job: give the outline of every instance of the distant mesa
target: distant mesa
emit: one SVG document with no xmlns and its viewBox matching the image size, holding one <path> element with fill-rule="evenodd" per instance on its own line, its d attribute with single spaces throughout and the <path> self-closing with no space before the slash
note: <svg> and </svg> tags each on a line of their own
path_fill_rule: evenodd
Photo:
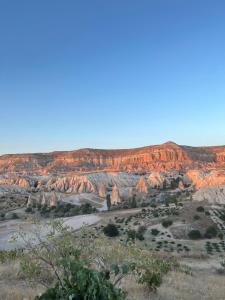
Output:
<svg viewBox="0 0 225 300">
<path fill-rule="evenodd" d="M 169 141 L 163 144 L 131 149 L 115 149 L 111 150 L 99 149 L 83 149 L 71 151 L 61 151 L 49 153 L 25 154 L 17 154 L 0 156 L 0 174 L 13 174 L 30 175 L 28 174 L 44 175 L 62 173 L 64 174 L 74 172 L 94 172 L 98 171 L 144 172 L 178 170 L 186 170 L 195 168 L 199 169 L 204 168 L 220 168 L 225 166 L 225 146 L 203 147 L 195 147 L 179 145 L 172 141 Z M 26 181 L 22 184 L 26 185 Z"/>
</svg>

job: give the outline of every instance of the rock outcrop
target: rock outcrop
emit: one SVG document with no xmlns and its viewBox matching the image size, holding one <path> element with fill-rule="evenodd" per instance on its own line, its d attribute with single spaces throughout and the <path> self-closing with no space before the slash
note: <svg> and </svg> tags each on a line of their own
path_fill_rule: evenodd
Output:
<svg viewBox="0 0 225 300">
<path fill-rule="evenodd" d="M 191 147 L 178 145 L 172 142 L 168 142 L 164 144 L 133 149 L 110 150 L 92 149 L 84 149 L 73 151 L 66 151 L 38 154 L 32 154 L 6 155 L 0 156 L 0 174 L 11 173 L 17 173 L 23 175 L 43 175 L 57 173 L 64 173 L 102 170 L 111 171 L 124 171 L 143 172 L 172 170 L 183 170 L 197 168 L 208 168 L 225 166 L 225 146 L 217 147 Z"/>
<path fill-rule="evenodd" d="M 111 199 L 111 203 L 113 204 L 117 204 L 121 201 L 118 187 L 115 185 L 114 185 L 112 189 Z"/>
<path fill-rule="evenodd" d="M 187 176 L 196 187 L 196 188 L 200 188 L 204 186 L 222 185 L 225 184 L 225 170 L 220 170 L 222 169 L 216 170 L 211 170 L 203 169 L 197 170 L 199 169 L 193 169 L 195 170 L 191 170 L 187 171 Z"/>
<path fill-rule="evenodd" d="M 61 202 L 61 198 L 54 192 L 46 193 L 42 192 L 39 196 L 30 195 L 27 202 L 27 207 L 40 206 L 54 207 L 58 206 Z"/>
<path fill-rule="evenodd" d="M 135 188 L 138 193 L 140 193 L 147 194 L 148 192 L 148 187 L 144 176 L 141 176 L 136 186 L 136 188 Z"/>
<path fill-rule="evenodd" d="M 101 181 L 98 185 L 98 193 L 99 197 L 104 198 L 106 198 L 106 187 L 104 183 L 102 182 Z"/>
<path fill-rule="evenodd" d="M 222 185 L 218 186 L 205 186 L 199 189 L 193 196 L 193 200 L 196 201 L 206 201 L 211 204 L 225 204 L 225 185 Z"/>
</svg>

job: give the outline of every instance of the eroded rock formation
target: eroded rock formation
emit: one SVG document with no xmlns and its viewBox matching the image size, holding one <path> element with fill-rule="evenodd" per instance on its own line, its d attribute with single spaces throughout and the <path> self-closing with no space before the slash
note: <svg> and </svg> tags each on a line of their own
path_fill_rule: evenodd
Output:
<svg viewBox="0 0 225 300">
<path fill-rule="evenodd" d="M 144 176 L 141 176 L 137 184 L 135 190 L 136 188 L 136 191 L 140 193 L 147 194 L 148 192 L 148 187 Z"/>
<path fill-rule="evenodd" d="M 193 168 L 208 168 L 221 166 L 225 167 L 225 146 L 217 147 L 191 147 L 178 145 L 172 142 L 169 142 L 164 144 L 133 149 L 111 150 L 89 149 L 83 149 L 74 151 L 37 154 L 4 155 L 0 157 L 0 174 L 11 173 L 18 173 L 23 175 L 28 174 L 45 175 L 51 173 L 61 173 L 103 170 L 112 171 L 144 171 L 148 172 L 156 170 L 159 171 L 171 170 L 172 169 L 181 170 Z"/>
<path fill-rule="evenodd" d="M 113 204 L 117 204 L 121 201 L 118 187 L 115 185 L 114 185 L 112 189 L 111 199 L 111 203 Z"/>
<path fill-rule="evenodd" d="M 27 207 L 40 206 L 54 207 L 58 206 L 61 202 L 61 198 L 54 192 L 46 193 L 42 192 L 39 196 L 30 195 L 27 202 Z"/>
</svg>

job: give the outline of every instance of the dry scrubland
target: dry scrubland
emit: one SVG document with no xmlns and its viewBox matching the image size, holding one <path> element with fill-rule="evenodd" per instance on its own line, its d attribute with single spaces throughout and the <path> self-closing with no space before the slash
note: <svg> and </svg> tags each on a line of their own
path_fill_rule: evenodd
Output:
<svg viewBox="0 0 225 300">
<path fill-rule="evenodd" d="M 118 286 L 127 292 L 127 299 L 134 300 L 150 299 L 155 300 L 197 300 L 201 299 L 208 300 L 223 300 L 225 293 L 225 273 L 221 263 L 224 259 L 225 247 L 223 233 L 223 227 L 220 227 L 224 214 L 223 206 L 212 207 L 205 202 L 198 203 L 187 201 L 181 203 L 168 205 L 139 208 L 98 213 L 97 223 L 90 226 L 88 230 L 95 230 L 90 241 L 86 240 L 85 252 L 87 257 L 93 256 L 92 250 L 96 247 L 95 255 L 102 255 L 108 268 L 111 263 L 123 263 L 130 254 L 128 250 L 118 250 L 118 245 L 124 245 L 130 243 L 139 249 L 150 252 L 151 259 L 167 259 L 174 256 L 179 266 L 174 267 L 162 274 L 162 284 L 156 289 L 150 289 L 148 285 L 138 283 L 133 273 L 127 274 L 120 282 Z M 27 274 L 21 271 L 19 258 L 0 263 L 0 300 L 14 300 L 33 299 L 45 289 L 36 278 L 35 284 L 31 286 L 27 280 Z M 103 237 L 103 233 L 108 224 L 113 224 L 117 229 L 117 234 L 113 237 Z M 215 236 L 205 236 L 207 228 L 217 225 L 217 232 Z M 189 237 L 190 230 L 199 230 L 201 238 L 194 239 Z M 146 263 L 145 258 L 142 254 L 135 257 L 135 261 Z M 103 238 L 105 244 L 97 245 L 91 243 L 98 241 L 99 237 Z M 81 234 L 82 230 L 77 230 L 73 235 Z M 169 224 L 162 222 L 170 220 Z"/>
</svg>

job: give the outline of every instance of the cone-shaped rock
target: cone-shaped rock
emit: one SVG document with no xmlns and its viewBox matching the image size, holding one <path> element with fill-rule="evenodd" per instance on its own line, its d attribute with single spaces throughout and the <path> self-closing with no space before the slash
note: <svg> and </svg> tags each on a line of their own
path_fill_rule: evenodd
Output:
<svg viewBox="0 0 225 300">
<path fill-rule="evenodd" d="M 118 188 L 115 184 L 112 189 L 111 202 L 112 204 L 116 204 L 120 202 L 120 197 Z"/>
<path fill-rule="evenodd" d="M 106 196 L 106 188 L 103 182 L 100 182 L 98 186 L 98 193 L 99 197 L 105 198 Z"/>
<path fill-rule="evenodd" d="M 146 182 L 144 176 L 141 176 L 136 186 L 136 191 L 138 192 L 147 194 L 148 192 L 148 187 Z"/>
</svg>

